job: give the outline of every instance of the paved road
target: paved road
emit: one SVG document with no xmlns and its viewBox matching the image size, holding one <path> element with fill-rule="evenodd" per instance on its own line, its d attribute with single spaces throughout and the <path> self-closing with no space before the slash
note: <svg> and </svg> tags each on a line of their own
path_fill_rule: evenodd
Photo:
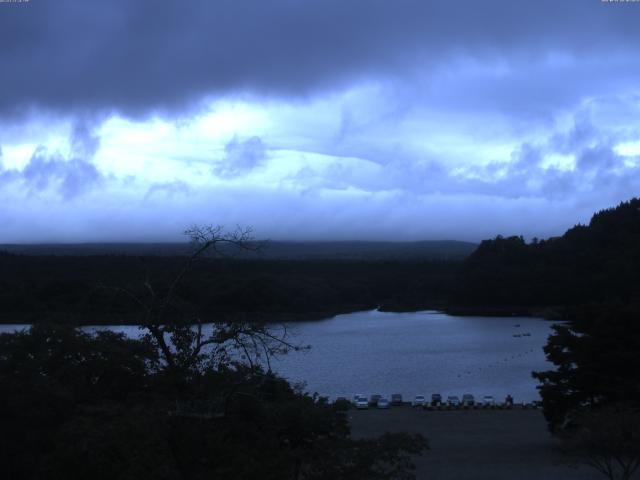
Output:
<svg viewBox="0 0 640 480">
<path fill-rule="evenodd" d="M 581 464 L 561 452 L 556 442 L 548 433 L 543 415 L 539 410 L 485 410 L 429 411 L 404 406 L 383 410 L 349 410 L 353 437 L 367 437 L 380 435 L 386 431 L 420 433 L 430 441 L 431 449 L 423 456 L 415 459 L 418 479 L 441 480 L 500 480 L 504 479 L 531 480 L 537 479 L 552 480 L 601 480 L 605 478 L 591 467 Z"/>
</svg>

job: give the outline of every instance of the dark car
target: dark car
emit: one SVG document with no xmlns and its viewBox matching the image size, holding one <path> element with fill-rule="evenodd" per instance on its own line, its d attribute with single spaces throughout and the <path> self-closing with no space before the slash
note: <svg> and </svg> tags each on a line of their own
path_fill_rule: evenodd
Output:
<svg viewBox="0 0 640 480">
<path fill-rule="evenodd" d="M 395 406 L 399 406 L 403 405 L 403 399 L 402 395 L 398 393 L 395 393 L 391 395 L 391 404 Z"/>
<path fill-rule="evenodd" d="M 433 406 L 437 406 L 441 404 L 442 404 L 442 397 L 440 394 L 436 393 L 435 393 L 431 395 L 431 405 Z"/>
<path fill-rule="evenodd" d="M 378 401 L 381 397 L 381 395 L 377 394 L 372 394 L 369 400 L 369 406 L 375 407 L 376 406 L 377 406 Z"/>
<path fill-rule="evenodd" d="M 462 402 L 463 406 L 469 406 L 467 407 L 474 406 L 475 400 L 473 395 L 467 393 L 462 396 Z"/>
</svg>

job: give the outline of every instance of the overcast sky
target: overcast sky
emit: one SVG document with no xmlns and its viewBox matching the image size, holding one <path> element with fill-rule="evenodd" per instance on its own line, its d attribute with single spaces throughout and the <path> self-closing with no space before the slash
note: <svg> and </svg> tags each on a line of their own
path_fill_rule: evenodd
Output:
<svg viewBox="0 0 640 480">
<path fill-rule="evenodd" d="M 587 222 L 594 211 L 640 195 L 640 2 L 585 0 L 467 0 L 463 1 L 295 0 L 34 0 L 0 4 L 0 242 L 175 241 L 190 224 L 252 225 L 258 237 L 277 239 L 455 239 L 476 241 L 501 234 L 545 237 L 560 234 L 578 222 Z"/>
</svg>

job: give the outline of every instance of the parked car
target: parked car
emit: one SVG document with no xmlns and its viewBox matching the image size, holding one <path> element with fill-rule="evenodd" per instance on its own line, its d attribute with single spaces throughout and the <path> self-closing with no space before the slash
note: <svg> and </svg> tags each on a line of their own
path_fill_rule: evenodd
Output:
<svg viewBox="0 0 640 480">
<path fill-rule="evenodd" d="M 357 409 L 368 409 L 369 407 L 369 403 L 366 398 L 367 397 L 361 397 L 356 400 L 355 405 Z"/>
<path fill-rule="evenodd" d="M 367 398 L 366 395 L 360 394 L 355 394 L 353 398 L 353 401 L 354 405 L 356 404 L 359 399 L 364 399 L 366 402 Z"/>
<path fill-rule="evenodd" d="M 377 394 L 372 394 L 369 400 L 369 406 L 375 407 L 381 397 L 381 395 Z"/>
<path fill-rule="evenodd" d="M 483 404 L 486 406 L 491 407 L 495 406 L 495 401 L 494 397 L 489 395 L 485 395 L 483 398 Z"/>
<path fill-rule="evenodd" d="M 398 393 L 395 393 L 391 395 L 391 404 L 395 406 L 401 406 L 403 403 L 403 399 L 402 395 Z"/>
<path fill-rule="evenodd" d="M 390 403 L 388 399 L 384 398 L 381 397 L 377 402 L 377 408 L 382 409 L 387 409 L 390 407 Z"/>
<path fill-rule="evenodd" d="M 448 396 L 447 399 L 447 403 L 449 406 L 456 407 L 460 406 L 460 400 L 458 396 Z"/>
<path fill-rule="evenodd" d="M 442 397 L 440 394 L 436 393 L 435 393 L 431 395 L 431 405 L 433 406 L 437 406 L 441 404 L 442 402 Z"/>
<path fill-rule="evenodd" d="M 425 397 L 422 395 L 416 395 L 412 403 L 412 406 L 416 407 L 417 406 L 424 406 L 425 402 Z"/>
<path fill-rule="evenodd" d="M 467 393 L 462 396 L 462 402 L 463 406 L 473 406 L 475 402 L 475 399 L 473 395 Z"/>
</svg>

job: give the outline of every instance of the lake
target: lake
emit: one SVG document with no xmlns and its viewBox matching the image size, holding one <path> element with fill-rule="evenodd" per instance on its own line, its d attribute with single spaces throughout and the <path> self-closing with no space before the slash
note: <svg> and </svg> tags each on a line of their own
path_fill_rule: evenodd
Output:
<svg viewBox="0 0 640 480">
<path fill-rule="evenodd" d="M 367 311 L 335 316 L 327 320 L 303 322 L 287 325 L 296 342 L 313 346 L 309 351 L 292 353 L 273 363 L 274 369 L 293 382 L 307 381 L 307 391 L 332 396 L 379 393 L 386 396 L 398 392 L 408 399 L 418 394 L 440 393 L 444 396 L 470 393 L 478 397 L 492 394 L 498 401 L 511 394 L 517 402 L 538 400 L 537 382 L 531 376 L 531 370 L 546 370 L 554 367 L 546 359 L 542 348 L 551 332 L 551 322 L 536 318 L 458 317 L 435 312 L 393 313 Z M 515 337 L 524 333 L 531 335 Z"/>
<path fill-rule="evenodd" d="M 502 401 L 507 394 L 511 394 L 516 402 L 538 400 L 537 383 L 531 376 L 531 370 L 548 370 L 553 366 L 546 360 L 542 349 L 551 331 L 551 322 L 535 318 L 511 317 L 458 317 L 430 311 L 406 313 L 388 313 L 375 310 L 339 315 L 329 319 L 286 324 L 292 341 L 302 345 L 311 344 L 311 350 L 290 353 L 272 362 L 273 369 L 292 382 L 306 382 L 306 390 L 331 397 L 378 393 L 387 396 L 400 392 L 407 400 L 418 394 L 440 393 L 444 396 L 471 393 L 477 397 L 491 395 Z M 113 326 L 108 328 L 135 336 L 140 333 L 136 326 Z M 12 331 L 25 325 L 1 325 L 0 332 Z"/>
</svg>

